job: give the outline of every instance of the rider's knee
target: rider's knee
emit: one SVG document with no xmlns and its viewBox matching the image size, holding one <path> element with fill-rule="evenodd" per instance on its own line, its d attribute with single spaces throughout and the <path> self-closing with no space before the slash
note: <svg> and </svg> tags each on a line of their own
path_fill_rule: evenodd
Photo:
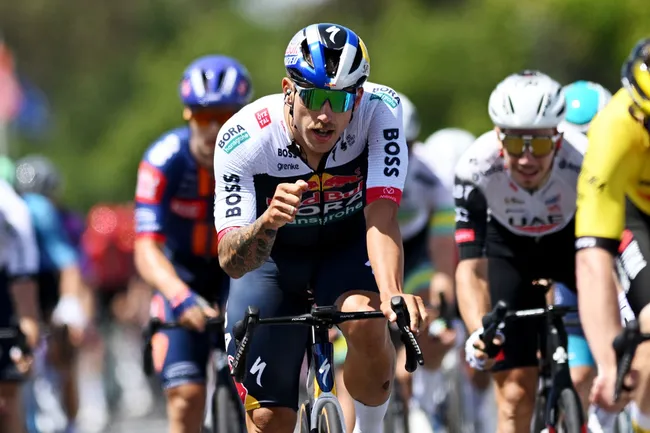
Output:
<svg viewBox="0 0 650 433">
<path fill-rule="evenodd" d="M 0 404 L 2 407 L 2 411 L 12 413 L 20 407 L 21 403 L 21 383 L 5 382 L 0 384 Z"/>
<path fill-rule="evenodd" d="M 531 388 L 524 380 L 519 380 L 518 374 L 508 380 L 502 382 L 499 388 L 500 401 L 499 402 L 499 411 L 502 417 L 509 418 L 517 418 L 527 414 L 532 414 L 534 406 L 535 397 L 534 392 L 534 387 Z"/>
<path fill-rule="evenodd" d="M 388 328 L 385 321 L 381 320 L 358 320 L 347 322 L 341 325 L 341 329 L 346 339 L 348 346 L 359 352 L 369 354 L 376 356 L 384 352 L 388 346 L 392 347 L 389 336 Z M 358 295 L 347 296 L 343 302 L 340 309 L 343 311 L 373 311 L 374 309 L 369 304 L 367 297 Z"/>
<path fill-rule="evenodd" d="M 591 367 L 582 365 L 584 366 L 572 367 L 570 373 L 572 381 L 576 388 L 577 389 L 590 388 L 592 381 L 594 377 L 594 371 Z"/>
<path fill-rule="evenodd" d="M 197 413 L 201 417 L 204 411 L 205 397 L 205 388 L 203 385 L 195 384 L 187 384 L 172 388 L 167 390 L 168 410 L 171 412 L 178 417 L 192 416 Z"/>
<path fill-rule="evenodd" d="M 296 412 L 290 408 L 280 407 L 266 408 L 262 407 L 248 412 L 247 417 L 248 431 L 258 433 L 282 433 L 293 430 L 296 423 Z"/>
<path fill-rule="evenodd" d="M 388 330 L 385 322 L 378 320 L 359 320 L 361 321 L 351 322 L 346 331 L 346 338 L 349 346 L 362 353 L 368 354 L 372 354 L 376 356 L 386 351 L 391 352 L 393 348 L 388 337 Z"/>
</svg>

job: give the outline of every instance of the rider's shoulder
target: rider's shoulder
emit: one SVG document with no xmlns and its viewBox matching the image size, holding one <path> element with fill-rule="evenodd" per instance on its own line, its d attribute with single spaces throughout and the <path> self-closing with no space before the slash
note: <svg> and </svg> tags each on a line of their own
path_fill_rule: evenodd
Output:
<svg viewBox="0 0 650 433">
<path fill-rule="evenodd" d="M 503 161 L 501 157 L 501 148 L 495 130 L 490 130 L 478 137 L 473 144 L 469 146 L 459 159 L 456 166 L 456 176 L 461 179 L 477 182 L 486 175 L 503 169 Z"/>
<path fill-rule="evenodd" d="M 568 128 L 563 130 L 562 145 L 559 150 L 559 153 L 572 158 L 581 160 L 587 148 L 588 142 L 588 138 L 581 132 Z"/>
<path fill-rule="evenodd" d="M 401 110 L 401 101 L 399 96 L 395 90 L 388 86 L 379 83 L 367 82 L 363 84 L 364 93 L 361 104 L 369 107 L 384 106 L 393 111 L 397 110 L 399 107 Z"/>
<path fill-rule="evenodd" d="M 173 161 L 184 160 L 184 156 L 189 148 L 189 127 L 181 127 L 166 132 L 156 139 L 149 147 L 144 154 L 143 161 L 159 169 L 163 170 L 175 164 Z"/>
<path fill-rule="evenodd" d="M 241 152 L 259 152 L 263 142 L 268 141 L 274 136 L 278 128 L 286 128 L 284 120 L 284 100 L 282 94 L 273 94 L 262 97 L 243 107 L 222 126 L 217 136 L 215 155 L 219 157 L 232 154 L 237 149 L 236 155 Z"/>
</svg>

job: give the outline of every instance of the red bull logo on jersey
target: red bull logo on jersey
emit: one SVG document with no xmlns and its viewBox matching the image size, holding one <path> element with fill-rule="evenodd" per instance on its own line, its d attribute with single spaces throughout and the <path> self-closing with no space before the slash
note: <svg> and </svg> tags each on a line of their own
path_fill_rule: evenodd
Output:
<svg viewBox="0 0 650 433">
<path fill-rule="evenodd" d="M 301 204 L 297 212 L 296 217 L 292 225 L 305 226 L 327 224 L 341 220 L 361 210 L 364 204 L 363 200 L 365 187 L 364 178 L 359 168 L 353 175 L 338 175 L 329 173 L 315 174 L 306 180 L 309 189 L 302 195 Z M 267 206 L 270 202 L 271 198 L 267 198 Z"/>
</svg>

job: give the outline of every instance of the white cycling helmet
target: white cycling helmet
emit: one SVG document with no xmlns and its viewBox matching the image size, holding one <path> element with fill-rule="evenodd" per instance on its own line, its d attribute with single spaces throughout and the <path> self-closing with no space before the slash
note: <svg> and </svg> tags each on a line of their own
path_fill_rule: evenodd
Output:
<svg viewBox="0 0 650 433">
<path fill-rule="evenodd" d="M 488 106 L 489 114 L 494 125 L 500 128 L 511 129 L 535 129 L 556 128 L 564 118 L 566 110 L 565 99 L 562 86 L 548 76 L 538 71 L 527 70 L 520 73 L 510 75 L 500 83 L 496 87 L 490 96 Z"/>
<path fill-rule="evenodd" d="M 407 142 L 415 141 L 419 136 L 421 125 L 418 113 L 416 108 L 409 98 L 400 92 L 396 92 L 401 101 L 402 107 L 403 121 L 405 137 Z"/>
<path fill-rule="evenodd" d="M 428 137 L 422 145 L 415 148 L 415 152 L 440 179 L 445 187 L 450 190 L 453 188 L 455 166 L 462 155 L 476 140 L 475 136 L 469 132 L 465 130 L 457 128 L 446 128 L 437 131 Z"/>
</svg>

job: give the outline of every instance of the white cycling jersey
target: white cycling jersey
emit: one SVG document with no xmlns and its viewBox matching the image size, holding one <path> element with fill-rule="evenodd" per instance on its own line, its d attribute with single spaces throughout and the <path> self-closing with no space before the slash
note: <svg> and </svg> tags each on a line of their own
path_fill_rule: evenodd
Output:
<svg viewBox="0 0 650 433">
<path fill-rule="evenodd" d="M 556 232 L 565 227 L 573 219 L 576 208 L 576 185 L 588 139 L 584 135 L 571 131 L 566 131 L 560 147 L 557 152 L 549 178 L 541 188 L 531 193 L 517 185 L 510 177 L 508 169 L 505 165 L 501 147 L 495 131 L 489 131 L 478 138 L 474 144 L 463 154 L 456 167 L 456 183 L 454 189 L 454 196 L 456 200 L 456 215 L 457 227 L 463 227 L 456 231 L 457 243 L 474 236 L 468 220 L 468 209 L 483 207 L 487 204 L 488 218 L 493 218 L 513 233 L 520 235 L 535 237 Z M 472 192 L 477 190 L 478 194 Z"/>
<path fill-rule="evenodd" d="M 39 253 L 29 211 L 26 204 L 7 182 L 0 180 L 0 269 L 6 271 L 9 277 L 16 277 L 37 274 L 39 265 Z"/>
<path fill-rule="evenodd" d="M 419 142 L 414 144 L 413 153 L 419 156 L 424 163 L 435 173 L 449 191 L 453 191 L 455 171 L 455 168 L 461 156 L 474 142 L 473 137 L 469 132 L 454 128 L 446 128 L 435 133 L 428 137 L 423 143 Z"/>
<path fill-rule="evenodd" d="M 392 89 L 375 83 L 366 83 L 361 101 L 354 111 L 352 120 L 330 152 L 324 156 L 319 170 L 313 170 L 302 160 L 289 132 L 293 126 L 286 124 L 284 114 L 284 95 L 278 94 L 263 97 L 241 109 L 219 131 L 214 161 L 215 179 L 215 225 L 220 239 L 227 230 L 253 223 L 267 208 L 279 183 L 305 180 L 310 188 L 303 193 L 294 223 L 285 226 L 279 231 L 274 245 L 310 245 L 326 243 L 335 244 L 343 242 L 349 237 L 365 234 L 364 206 L 378 199 L 386 199 L 400 203 L 408 165 L 408 153 L 403 131 L 400 99 Z"/>
<path fill-rule="evenodd" d="M 451 192 L 447 190 L 440 180 L 421 159 L 418 155 L 411 152 L 409 156 L 409 169 L 407 174 L 400 208 L 398 214 L 399 223 L 403 240 L 406 241 L 414 237 L 428 226 L 431 216 L 434 212 L 448 210 L 453 211 L 454 201 Z"/>
</svg>

